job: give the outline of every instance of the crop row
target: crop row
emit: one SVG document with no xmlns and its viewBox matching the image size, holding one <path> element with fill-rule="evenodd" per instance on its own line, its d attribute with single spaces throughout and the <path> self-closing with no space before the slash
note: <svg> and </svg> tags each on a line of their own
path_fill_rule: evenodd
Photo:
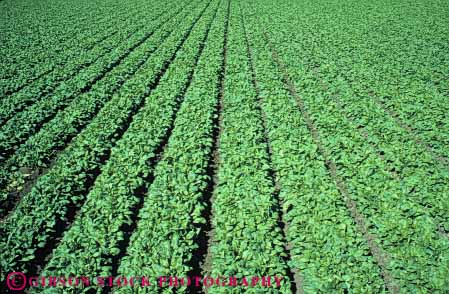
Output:
<svg viewBox="0 0 449 294">
<path fill-rule="evenodd" d="M 321 135 L 324 147 L 329 153 L 329 159 L 336 163 L 338 177 L 342 179 L 347 186 L 349 197 L 358 203 L 358 208 L 369 222 L 369 230 L 383 250 L 387 253 L 390 258 L 388 265 L 394 279 L 398 282 L 401 289 L 408 292 L 423 291 L 431 292 L 442 291 L 448 288 L 444 281 L 448 274 L 449 269 L 447 265 L 448 255 L 447 250 L 449 243 L 447 239 L 439 235 L 435 222 L 426 207 L 411 197 L 401 181 L 390 174 L 385 163 L 358 132 L 356 128 L 348 122 L 332 99 L 332 89 L 324 89 L 310 69 L 306 68 L 298 58 L 290 53 L 299 51 L 295 46 L 285 46 L 281 41 L 290 37 L 290 33 L 277 32 L 277 36 L 273 39 L 283 58 L 285 64 L 294 66 L 287 66 L 290 74 L 295 83 L 296 88 L 301 90 L 307 109 L 312 113 L 314 122 Z M 270 18 L 271 24 L 274 20 Z"/>
<path fill-rule="evenodd" d="M 198 240 L 200 235 L 205 233 L 202 226 L 208 221 L 204 218 L 204 213 L 207 208 L 207 190 L 212 180 L 208 171 L 214 143 L 215 125 L 219 91 L 219 82 L 223 64 L 223 50 L 228 1 L 222 1 L 211 29 L 191 82 L 174 122 L 174 128 L 166 146 L 161 160 L 157 165 L 154 172 L 154 180 L 150 187 L 143 206 L 139 213 L 139 219 L 136 230 L 131 237 L 127 253 L 120 263 L 119 274 L 125 276 L 142 275 L 150 277 L 166 276 L 170 275 L 182 277 L 189 275 L 198 265 L 191 262 L 199 256 L 194 256 L 198 250 Z M 161 87 L 160 95 L 170 90 Z"/>
<path fill-rule="evenodd" d="M 59 157 L 48 173 L 40 177 L 30 192 L 24 196 L 22 200 L 12 214 L 0 224 L 0 246 L 5 249 L 0 254 L 2 274 L 11 269 L 25 269 L 27 264 L 36 257 L 38 252 L 44 248 L 52 237 L 58 234 L 57 225 L 63 223 L 70 207 L 77 207 L 84 202 L 85 195 L 99 173 L 101 166 L 109 158 L 110 150 L 127 129 L 133 117 L 144 103 L 147 96 L 156 85 L 185 39 L 188 32 L 180 30 L 168 38 L 154 54 L 138 71 L 135 76 L 126 82 L 120 92 L 115 94 L 112 98 L 100 111 L 93 121 L 85 128 Z M 192 18 L 186 12 L 185 17 Z M 192 25 L 183 21 L 183 25 Z M 192 9 L 192 4 L 185 9 Z"/>
<path fill-rule="evenodd" d="M 286 236 L 290 244 L 292 259 L 290 266 L 298 270 L 302 278 L 302 286 L 304 293 L 338 293 L 345 290 L 360 293 L 382 293 L 385 287 L 379 268 L 370 253 L 366 241 L 356 228 L 354 221 L 348 213 L 347 208 L 329 174 L 323 156 L 317 152 L 318 148 L 311 135 L 295 101 L 290 95 L 282 80 L 282 74 L 273 61 L 270 51 L 263 36 L 262 28 L 254 17 L 248 12 L 252 10 L 247 7 L 245 17 L 249 25 L 247 31 L 250 49 L 250 56 L 253 63 L 261 100 L 262 110 L 265 114 L 268 137 L 272 152 L 271 157 L 280 188 L 280 197 L 286 225 Z"/>
<path fill-rule="evenodd" d="M 16 151 L 4 164 L 3 169 L 0 173 L 0 187 L 4 188 L 2 199 L 6 199 L 8 193 L 22 189 L 25 177 L 19 168 L 24 167 L 30 169 L 45 166 L 52 157 L 53 153 L 59 149 L 63 149 L 69 140 L 75 136 L 95 115 L 101 108 L 141 66 L 157 48 L 176 28 L 176 23 L 181 20 L 180 16 L 175 16 L 181 12 L 185 5 L 183 5 L 168 14 L 165 19 L 154 21 L 150 38 L 135 48 L 128 51 L 129 55 L 92 87 L 89 92 L 83 93 L 73 99 L 64 110 L 59 112 L 54 118 L 44 125 L 38 133 L 32 136 L 22 145 Z M 40 112 L 34 112 L 35 116 L 39 117 L 52 111 L 52 107 L 57 107 L 54 102 L 50 106 L 42 107 Z M 18 137 L 22 134 L 26 134 L 36 131 L 32 125 L 27 128 L 21 128 L 22 132 L 16 130 L 14 134 Z M 28 121 L 33 122 L 33 116 L 29 114 Z"/>
<path fill-rule="evenodd" d="M 84 51 L 78 51 L 78 55 L 63 67 L 49 73 L 28 86 L 0 101 L 0 126 L 10 119 L 18 115 L 18 112 L 30 105 L 56 97 L 66 98 L 87 90 L 98 80 L 120 61 L 120 55 L 134 43 L 145 36 L 146 31 L 145 26 L 149 20 L 153 20 L 163 16 L 166 11 L 165 7 L 159 7 L 154 10 L 155 14 L 145 15 L 137 20 L 139 21 L 128 19 L 124 20 L 130 24 L 110 38 L 99 44 L 91 50 Z"/>
<path fill-rule="evenodd" d="M 214 4 L 201 5 L 199 9 L 192 14 L 184 19 L 182 24 L 178 27 L 178 33 L 188 38 L 176 54 L 176 58 L 170 66 L 157 87 L 147 98 L 145 105 L 133 119 L 130 127 L 111 152 L 111 156 L 88 195 L 79 215 L 54 252 L 44 272 L 51 275 L 68 273 L 92 276 L 108 276 L 114 273 L 113 265 L 117 263 L 112 261 L 120 254 L 120 245 L 126 237 L 125 228 L 133 223 L 133 211 L 137 209 L 144 195 L 139 195 L 139 189 L 147 185 L 146 180 L 152 175 L 155 162 L 163 144 L 170 132 L 178 106 L 188 85 L 201 52 L 218 7 Z"/>
<path fill-rule="evenodd" d="M 211 276 L 283 276 L 281 289 L 274 290 L 274 288 L 265 289 L 263 293 L 289 293 L 292 282 L 287 275 L 287 269 L 285 247 L 281 229 L 278 225 L 279 217 L 273 183 L 270 177 L 269 157 L 262 127 L 262 121 L 257 104 L 255 89 L 253 88 L 243 29 L 240 21 L 238 4 L 233 0 L 230 10 L 227 49 L 226 68 L 222 101 L 222 117 L 218 148 L 219 158 L 218 162 L 217 181 L 213 194 L 212 209 L 212 222 L 213 232 L 210 244 L 210 269 L 206 269 Z M 232 289 L 219 287 L 209 288 L 208 293 L 241 293 L 240 287 Z M 259 287 L 248 289 L 247 293 L 254 293 L 260 291 Z"/>
</svg>

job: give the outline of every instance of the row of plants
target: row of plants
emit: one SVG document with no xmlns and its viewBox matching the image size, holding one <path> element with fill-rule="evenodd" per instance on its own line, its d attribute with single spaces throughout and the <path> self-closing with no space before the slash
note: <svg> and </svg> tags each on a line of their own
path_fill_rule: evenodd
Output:
<svg viewBox="0 0 449 294">
<path fill-rule="evenodd" d="M 140 211 L 136 231 L 132 234 L 125 258 L 120 261 L 119 274 L 125 276 L 144 276 L 156 278 L 160 276 L 173 276 L 184 277 L 190 274 L 194 267 L 194 261 L 202 257 L 198 251 L 200 235 L 206 234 L 203 224 L 208 221 L 204 216 L 206 210 L 210 209 L 207 204 L 207 190 L 212 180 L 211 176 L 208 172 L 214 144 L 215 125 L 221 74 L 223 69 L 223 59 L 225 28 L 229 1 L 222 1 L 194 73 L 191 83 L 184 96 L 184 100 L 177 114 L 172 133 L 164 150 L 162 158 L 155 168 L 154 179 L 144 200 L 144 205 Z M 171 89 L 161 87 L 157 95 L 163 97 L 164 93 L 172 93 Z M 156 290 L 157 284 L 145 289 L 150 292 Z M 177 292 L 181 293 L 187 290 L 185 286 L 179 288 Z M 177 77 L 179 69 L 173 72 Z"/>
<path fill-rule="evenodd" d="M 295 101 L 284 84 L 282 78 L 283 74 L 272 60 L 272 53 L 267 45 L 263 35 L 264 28 L 258 23 L 257 12 L 247 5 L 243 10 L 249 44 L 250 58 L 253 64 L 261 101 L 261 106 L 266 119 L 267 134 L 272 152 L 271 158 L 280 190 L 279 196 L 282 201 L 283 218 L 286 224 L 286 236 L 290 246 L 291 258 L 290 267 L 297 270 L 302 279 L 302 286 L 304 293 L 342 293 L 346 291 L 357 293 L 385 293 L 385 286 L 379 268 L 370 252 L 365 239 L 357 229 L 326 167 L 325 158 L 317 152 L 318 148 L 311 135 Z"/>
<path fill-rule="evenodd" d="M 32 169 L 41 168 L 47 166 L 56 151 L 64 148 L 68 141 L 79 133 L 93 118 L 98 112 L 122 86 L 128 79 L 132 77 L 135 73 L 175 29 L 183 16 L 182 11 L 186 4 L 179 4 L 179 7 L 174 7 L 165 20 L 152 22 L 152 26 L 154 34 L 132 52 L 119 64 L 92 87 L 90 91 L 82 94 L 73 99 L 68 106 L 40 129 L 36 134 L 29 137 L 3 165 L 0 174 L 0 186 L 3 194 L 0 199 L 6 199 L 8 194 L 15 191 L 21 191 L 27 174 L 22 172 L 22 168 Z M 31 125 L 22 127 L 11 131 L 17 138 L 30 136 L 36 130 L 33 121 L 34 117 L 40 118 L 44 112 L 51 112 L 57 105 L 53 103 L 49 105 L 42 102 L 41 112 L 36 112 L 32 115 L 28 114 L 27 118 Z M 6 152 L 8 145 L 6 144 L 15 142 L 2 141 L 0 145 Z"/>
<path fill-rule="evenodd" d="M 264 288 L 263 293 L 291 293 L 291 280 L 288 274 L 288 266 L 285 261 L 287 257 L 283 235 L 278 223 L 280 218 L 274 185 L 270 176 L 271 171 L 260 111 L 257 104 L 255 89 L 253 88 L 243 29 L 240 19 L 238 2 L 232 1 L 230 10 L 223 95 L 222 100 L 222 119 L 220 125 L 218 152 L 219 156 L 217 176 L 212 203 L 212 223 L 213 231 L 210 242 L 210 268 L 206 270 L 207 274 L 214 277 L 223 276 L 227 277 L 234 276 L 241 278 L 247 276 L 282 276 L 282 285 L 278 288 Z M 244 290 L 240 287 L 210 287 L 207 293 L 260 293 L 262 285 L 258 285 Z"/>
<path fill-rule="evenodd" d="M 410 197 L 402 182 L 389 173 L 386 164 L 357 130 L 341 113 L 339 108 L 331 98 L 334 93 L 331 89 L 323 88 L 311 69 L 304 66 L 302 60 L 291 53 L 300 51 L 305 55 L 311 54 L 302 43 L 297 47 L 290 43 L 285 47 L 286 38 L 291 38 L 291 31 L 284 35 L 283 31 L 276 30 L 276 36 L 271 31 L 271 37 L 280 53 L 298 90 L 301 94 L 315 124 L 321 135 L 323 144 L 330 158 L 337 165 L 337 174 L 346 184 L 350 197 L 357 202 L 358 208 L 369 223 L 369 230 L 383 250 L 388 254 L 389 260 L 388 267 L 403 292 L 435 292 L 447 290 L 447 285 L 444 281 L 449 274 L 448 257 L 448 240 L 440 235 L 434 220 L 426 207 Z M 276 21 L 268 17 L 273 11 L 265 11 L 265 25 L 272 24 Z M 315 66 L 326 67 L 316 61 Z M 325 81 L 336 77 L 328 75 Z M 283 26 L 279 24 L 273 27 Z"/>
<path fill-rule="evenodd" d="M 146 99 L 145 105 L 134 117 L 128 130 L 112 149 L 110 158 L 87 196 L 79 215 L 54 251 L 52 257 L 44 271 L 44 275 L 65 275 L 69 273 L 75 275 L 100 276 L 108 276 L 113 275 L 113 261 L 120 253 L 121 243 L 129 232 L 123 231 L 127 226 L 131 226 L 133 211 L 137 209 L 141 200 L 141 188 L 148 185 L 147 179 L 152 176 L 155 163 L 164 140 L 169 134 L 179 103 L 182 103 L 183 95 L 189 83 L 198 59 L 202 52 L 202 45 L 207 39 L 208 33 L 218 7 L 218 2 L 214 1 L 205 5 L 201 5 L 201 12 L 197 11 L 185 18 L 179 25 L 177 33 L 189 37 L 176 54 L 176 58 L 170 66 L 157 87 Z M 152 240 L 147 235 L 144 240 Z M 147 251 L 138 254 L 148 255 Z M 161 252 L 154 249 L 154 253 Z"/>
<path fill-rule="evenodd" d="M 166 7 L 159 7 L 154 9 L 154 13 L 144 15 L 138 19 L 128 18 L 122 21 L 127 25 L 118 32 L 96 46 L 91 50 L 78 50 L 76 58 L 73 58 L 60 69 L 52 71 L 28 86 L 0 101 L 0 125 L 4 124 L 21 113 L 27 106 L 39 104 L 38 102 L 56 99 L 67 99 L 87 90 L 113 68 L 133 46 L 148 37 L 148 32 L 146 27 L 147 21 L 156 20 L 163 16 L 167 11 Z M 114 21 L 110 22 L 114 25 Z"/>
<path fill-rule="evenodd" d="M 160 77 L 165 71 L 186 39 L 188 33 L 185 28 L 192 25 L 188 20 L 181 22 L 184 29 L 170 36 L 148 61 L 139 69 L 135 76 L 126 82 L 120 92 L 115 94 L 109 102 L 103 107 L 95 118 L 71 143 L 58 158 L 50 170 L 44 175 L 39 178 L 29 193 L 24 196 L 16 208 L 0 225 L 0 247 L 4 249 L 0 253 L 1 267 L 1 276 L 4 277 L 6 272 L 13 270 L 26 270 L 26 265 L 36 258 L 35 251 L 45 247 L 51 236 L 56 234 L 58 229 L 56 224 L 65 221 L 70 207 L 79 207 L 85 200 L 86 194 L 100 172 L 103 165 L 110 156 L 110 150 L 124 134 L 135 115 L 144 103 L 146 98 L 157 84 Z M 185 18 L 191 21 L 192 15 L 198 15 L 206 4 L 194 9 L 191 13 L 187 8 Z"/>
<path fill-rule="evenodd" d="M 107 5 L 97 2 L 69 7 L 64 7 L 49 5 L 44 5 L 47 9 L 56 10 L 59 16 L 46 10 L 42 11 L 35 7 L 36 11 L 28 9 L 22 11 L 20 17 L 16 18 L 8 17 L 14 25 L 5 27 L 1 30 L 6 36 L 0 50 L 3 54 L 1 59 L 4 65 L 0 70 L 0 96 L 9 95 L 47 74 L 59 66 L 63 66 L 67 61 L 78 58 L 80 50 L 89 50 L 97 44 L 108 38 L 119 30 L 124 28 L 125 20 L 130 17 L 142 17 L 143 2 L 138 3 L 132 8 L 127 9 L 129 14 L 120 13 L 125 8 L 119 3 L 112 3 L 108 0 Z M 42 23 L 41 15 L 46 17 L 45 25 L 37 25 Z M 27 38 L 22 37 L 25 30 L 27 34 Z M 20 18 L 21 23 L 13 21 Z M 75 13 L 84 10 L 84 14 Z M 63 9 L 63 17 L 60 9 Z"/>
</svg>

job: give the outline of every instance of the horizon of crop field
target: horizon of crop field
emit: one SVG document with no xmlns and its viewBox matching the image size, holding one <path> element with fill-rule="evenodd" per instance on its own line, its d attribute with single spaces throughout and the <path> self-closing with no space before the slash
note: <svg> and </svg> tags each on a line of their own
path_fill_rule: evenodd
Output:
<svg viewBox="0 0 449 294">
<path fill-rule="evenodd" d="M 449 293 L 449 11 L 448 0 L 345 0 L 195 0 L 191 1 L 119 0 L 1 0 L 0 9 L 0 293 L 383 293 Z"/>
</svg>

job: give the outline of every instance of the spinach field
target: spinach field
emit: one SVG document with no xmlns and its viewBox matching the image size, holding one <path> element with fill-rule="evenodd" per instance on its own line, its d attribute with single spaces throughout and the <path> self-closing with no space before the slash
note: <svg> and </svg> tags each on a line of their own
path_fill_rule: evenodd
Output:
<svg viewBox="0 0 449 294">
<path fill-rule="evenodd" d="M 20 290 L 29 293 L 410 293 L 449 294 L 449 1 L 443 0 L 163 0 L 1 0 L 0 9 L 0 293 L 20 293 L 8 286 L 10 272 L 21 272 L 28 277 L 153 277 L 224 277 L 283 277 L 268 288 L 258 278 L 247 285 L 166 284 L 136 285 L 82 285 L 33 286 L 31 281 Z"/>
</svg>

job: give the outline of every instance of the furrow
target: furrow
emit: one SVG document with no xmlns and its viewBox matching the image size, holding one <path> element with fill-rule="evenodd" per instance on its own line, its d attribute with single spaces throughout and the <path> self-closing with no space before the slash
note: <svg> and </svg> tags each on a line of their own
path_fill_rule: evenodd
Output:
<svg viewBox="0 0 449 294">
<path fill-rule="evenodd" d="M 203 233 L 204 235 L 204 242 L 207 247 L 205 254 L 200 262 L 200 269 L 196 270 L 192 270 L 189 276 L 197 275 L 210 276 L 212 269 L 212 252 L 211 247 L 213 246 L 214 238 L 214 228 L 212 222 L 214 213 L 212 207 L 212 203 L 214 203 L 216 189 L 219 184 L 218 171 L 221 162 L 219 153 L 220 145 L 220 137 L 222 136 L 223 128 L 223 101 L 225 84 L 225 78 L 227 74 L 226 67 L 228 55 L 227 51 L 228 45 L 228 38 L 229 22 L 231 6 L 231 0 L 228 0 L 226 11 L 225 21 L 223 33 L 223 43 L 222 47 L 220 69 L 218 77 L 218 83 L 217 102 L 215 108 L 215 114 L 213 118 L 213 125 L 214 127 L 212 135 L 213 141 L 212 150 L 207 172 L 210 178 L 208 184 L 205 194 L 206 204 L 206 221 Z M 207 293 L 207 289 L 201 288 L 199 289 L 193 283 L 189 289 L 191 293 Z"/>
<path fill-rule="evenodd" d="M 224 277 L 228 280 L 214 282 L 212 286 L 204 285 L 204 290 L 208 293 L 234 293 L 263 291 L 265 293 L 291 293 L 291 281 L 287 275 L 288 267 L 285 261 L 286 254 L 281 229 L 278 225 L 279 213 L 274 209 L 276 202 L 273 198 L 274 187 L 271 181 L 267 150 L 263 137 L 262 121 L 257 109 L 257 98 L 251 80 L 243 29 L 240 22 L 238 3 L 231 2 L 228 33 L 226 73 L 224 85 L 222 131 L 220 135 L 220 164 L 217 171 L 219 183 L 216 187 L 212 204 L 212 224 L 214 232 L 210 250 L 211 262 L 210 277 Z M 234 277 L 238 280 L 236 287 L 229 286 Z M 243 289 L 245 281 L 250 289 Z"/>
<path fill-rule="evenodd" d="M 279 219 L 279 226 L 282 230 L 283 234 L 282 238 L 285 243 L 285 251 L 287 255 L 283 260 L 288 264 L 292 259 L 290 249 L 292 245 L 287 240 L 288 225 L 285 221 L 284 216 L 281 209 L 284 205 L 283 201 L 280 199 L 281 185 L 279 180 L 279 176 L 274 167 L 273 160 L 273 152 L 272 145 L 268 133 L 268 126 L 266 114 L 263 109 L 262 105 L 265 98 L 261 94 L 261 89 L 257 80 L 255 71 L 253 50 L 250 45 L 244 19 L 243 18 L 243 9 L 239 8 L 241 12 L 240 19 L 243 30 L 247 52 L 248 60 L 251 73 L 252 84 L 255 90 L 258 101 L 257 108 L 262 121 L 264 137 L 263 139 L 266 146 L 266 152 L 268 155 L 268 162 L 270 166 L 269 171 L 269 176 L 274 187 L 273 197 L 276 202 L 274 209 L 278 211 L 280 216 Z M 291 283 L 291 293 L 304 294 L 303 283 L 303 278 L 300 272 L 294 268 L 288 268 L 287 274 L 292 282 Z"/>
</svg>

